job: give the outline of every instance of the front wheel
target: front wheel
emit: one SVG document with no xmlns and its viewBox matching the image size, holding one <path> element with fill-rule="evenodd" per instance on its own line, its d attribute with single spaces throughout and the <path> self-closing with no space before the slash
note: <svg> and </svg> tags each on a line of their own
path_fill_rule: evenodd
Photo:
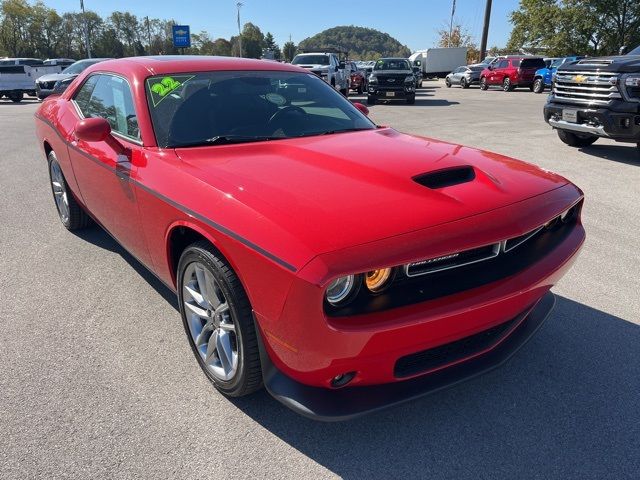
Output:
<svg viewBox="0 0 640 480">
<path fill-rule="evenodd" d="M 348 87 L 347 88 L 341 89 L 340 92 L 343 96 L 348 97 L 349 90 Z"/>
<path fill-rule="evenodd" d="M 487 81 L 485 77 L 482 77 L 480 83 L 480 89 L 485 91 L 489 88 L 488 87 Z"/>
<path fill-rule="evenodd" d="M 367 98 L 367 104 L 370 105 L 375 105 L 376 103 L 376 97 L 374 96 L 369 95 Z"/>
<path fill-rule="evenodd" d="M 460 86 L 464 89 L 470 88 L 469 87 L 469 85 L 466 79 L 463 77 L 460 81 Z"/>
<path fill-rule="evenodd" d="M 452 86 L 451 82 L 447 77 L 445 80 L 445 84 L 447 88 L 450 88 Z"/>
<path fill-rule="evenodd" d="M 60 220 L 67 229 L 71 231 L 83 229 L 91 224 L 91 219 L 78 203 L 69 189 L 65 178 L 53 149 L 47 156 L 49 168 L 50 183 L 54 199 Z"/>
<path fill-rule="evenodd" d="M 362 95 L 363 91 L 363 86 L 361 85 L 360 84 L 357 88 L 357 93 L 358 95 Z"/>
<path fill-rule="evenodd" d="M 540 78 L 539 78 L 535 80 L 533 85 L 532 90 L 534 93 L 539 94 L 543 92 L 545 88 L 544 81 Z"/>
<path fill-rule="evenodd" d="M 406 103 L 409 104 L 415 104 L 415 95 L 411 95 L 406 98 Z"/>
<path fill-rule="evenodd" d="M 208 378 L 221 393 L 231 397 L 240 397 L 258 390 L 262 385 L 262 376 L 256 332 L 250 302 L 237 276 L 226 261 L 204 240 L 188 246 L 181 256 L 178 266 L 178 292 L 180 311 L 187 336 L 193 352 L 200 366 Z"/>
<path fill-rule="evenodd" d="M 594 135 L 577 133 L 571 132 L 564 130 L 558 129 L 557 132 L 558 136 L 562 142 L 570 146 L 578 148 L 582 147 L 586 147 L 591 145 L 599 138 Z"/>
</svg>

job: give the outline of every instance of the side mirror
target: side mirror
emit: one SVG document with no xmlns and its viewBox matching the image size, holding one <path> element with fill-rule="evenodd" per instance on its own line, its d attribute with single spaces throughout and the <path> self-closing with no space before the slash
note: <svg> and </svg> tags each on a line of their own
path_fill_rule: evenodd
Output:
<svg viewBox="0 0 640 480">
<path fill-rule="evenodd" d="M 107 120 L 103 118 L 98 117 L 96 118 L 88 118 L 78 121 L 75 126 L 74 136 L 78 139 L 87 142 L 105 142 L 119 155 L 126 155 L 126 148 L 111 135 L 111 128 Z"/>
<path fill-rule="evenodd" d="M 359 111 L 365 115 L 368 115 L 369 113 L 369 109 L 363 104 L 359 102 L 353 102 L 354 107 L 359 110 Z"/>
<path fill-rule="evenodd" d="M 345 69 L 346 67 L 346 66 L 345 62 L 339 62 L 339 64 L 338 68 L 341 69 Z"/>
<path fill-rule="evenodd" d="M 487 70 L 492 70 L 495 68 L 491 65 L 490 64 L 487 68 L 489 69 Z"/>
<path fill-rule="evenodd" d="M 626 46 L 621 46 L 619 50 L 619 55 L 626 55 L 628 50 L 628 47 Z"/>
</svg>

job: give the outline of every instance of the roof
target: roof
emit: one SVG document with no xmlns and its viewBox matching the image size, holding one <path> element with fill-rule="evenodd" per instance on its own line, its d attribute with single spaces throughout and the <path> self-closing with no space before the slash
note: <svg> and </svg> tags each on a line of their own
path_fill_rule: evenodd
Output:
<svg viewBox="0 0 640 480">
<path fill-rule="evenodd" d="M 227 70 L 260 70 L 283 71 L 296 71 L 305 72 L 307 71 L 293 65 L 261 60 L 230 57 L 173 55 L 165 56 L 151 56 L 129 57 L 101 62 L 89 68 L 88 71 L 110 71 L 123 74 L 133 74 L 143 78 L 152 75 L 158 75 L 204 71 Z"/>
</svg>

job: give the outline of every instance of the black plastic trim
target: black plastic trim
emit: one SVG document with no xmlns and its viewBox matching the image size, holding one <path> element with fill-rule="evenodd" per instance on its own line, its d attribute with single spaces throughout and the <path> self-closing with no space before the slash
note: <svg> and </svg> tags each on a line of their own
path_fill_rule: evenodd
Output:
<svg viewBox="0 0 640 480">
<path fill-rule="evenodd" d="M 471 359 L 443 369 L 408 380 L 378 385 L 357 387 L 346 387 L 334 390 L 327 388 L 309 386 L 296 381 L 283 373 L 273 364 L 266 351 L 258 328 L 258 339 L 265 387 L 274 398 L 297 413 L 309 418 L 322 421 L 339 421 L 351 419 L 421 397 L 452 386 L 487 372 L 503 364 L 523 346 L 543 324 L 555 304 L 555 296 L 548 291 L 532 309 L 521 314 L 522 320 L 509 336 L 488 352 Z"/>
</svg>

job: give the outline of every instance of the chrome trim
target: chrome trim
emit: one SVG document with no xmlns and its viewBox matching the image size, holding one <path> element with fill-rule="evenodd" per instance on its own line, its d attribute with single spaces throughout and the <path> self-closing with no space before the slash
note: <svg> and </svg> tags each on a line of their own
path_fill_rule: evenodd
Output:
<svg viewBox="0 0 640 480">
<path fill-rule="evenodd" d="M 496 257 L 500 254 L 502 242 L 498 242 L 498 243 L 476 247 L 459 252 L 452 252 L 450 255 L 462 253 L 471 250 L 488 246 L 493 246 L 493 250 L 491 255 L 484 258 L 474 260 L 469 262 L 438 268 L 424 272 L 415 274 L 410 274 L 409 269 L 411 266 L 431 259 L 440 257 L 434 257 L 430 259 L 426 259 L 408 263 L 403 266 L 403 269 L 406 276 L 410 278 L 421 276 L 451 269 L 457 268 L 491 259 Z M 441 256 L 446 258 L 447 254 Z"/>
<path fill-rule="evenodd" d="M 573 123 L 562 120 L 554 120 L 550 118 L 548 121 L 549 125 L 553 127 L 577 132 L 590 134 L 602 137 L 609 137 L 605 130 L 603 126 L 598 126 L 598 127 L 582 124 Z"/>
</svg>

